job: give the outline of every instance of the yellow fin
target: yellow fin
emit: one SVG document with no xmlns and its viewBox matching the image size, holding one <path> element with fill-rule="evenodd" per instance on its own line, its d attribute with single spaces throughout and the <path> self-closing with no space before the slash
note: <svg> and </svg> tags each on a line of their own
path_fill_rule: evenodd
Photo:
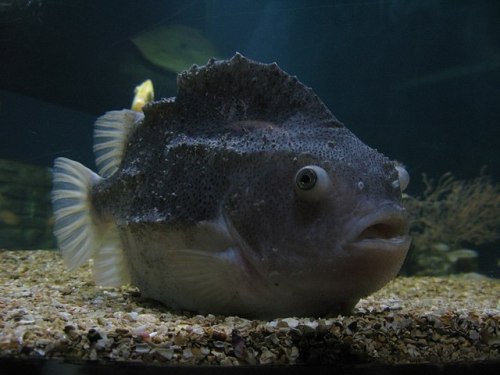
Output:
<svg viewBox="0 0 500 375">
<path fill-rule="evenodd" d="M 139 84 L 141 85 L 136 86 L 135 91 L 135 95 L 132 104 L 131 109 L 134 111 L 141 112 L 144 105 L 154 100 L 154 89 L 152 81 L 149 79 Z"/>
</svg>

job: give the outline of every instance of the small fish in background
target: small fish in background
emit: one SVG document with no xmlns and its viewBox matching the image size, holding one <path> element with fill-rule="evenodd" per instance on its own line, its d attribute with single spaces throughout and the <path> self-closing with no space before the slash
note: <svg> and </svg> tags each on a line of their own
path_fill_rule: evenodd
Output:
<svg viewBox="0 0 500 375">
<path fill-rule="evenodd" d="M 410 245 L 407 215 L 400 199 L 409 177 L 404 168 L 363 143 L 336 119 L 314 92 L 273 64 L 261 64 L 237 54 L 229 60 L 210 60 L 206 66 L 194 66 L 179 75 L 177 96 L 151 103 L 141 112 L 126 110 L 108 112 L 96 121 L 94 136 L 94 149 L 99 175 L 75 161 L 64 158 L 55 159 L 52 199 L 55 217 L 55 234 L 67 265 L 73 270 L 93 257 L 95 279 L 98 284 L 115 286 L 130 282 L 139 287 L 143 296 L 157 300 L 171 307 L 207 313 L 266 318 L 285 316 L 318 316 L 330 313 L 349 312 L 359 299 L 381 288 L 398 273 Z"/>
<path fill-rule="evenodd" d="M 149 79 L 136 86 L 134 92 L 135 94 L 132 102 L 131 109 L 134 111 L 141 112 L 144 105 L 153 101 L 154 99 L 154 90 L 152 81 Z"/>
<path fill-rule="evenodd" d="M 182 25 L 170 25 L 166 26 L 162 25 L 157 27 L 152 28 L 138 34 L 131 39 L 132 43 L 137 47 L 146 60 L 163 69 L 170 72 L 179 73 L 188 68 L 193 64 L 202 64 L 212 57 L 218 54 L 212 42 L 208 39 L 199 31 L 193 28 Z"/>
</svg>

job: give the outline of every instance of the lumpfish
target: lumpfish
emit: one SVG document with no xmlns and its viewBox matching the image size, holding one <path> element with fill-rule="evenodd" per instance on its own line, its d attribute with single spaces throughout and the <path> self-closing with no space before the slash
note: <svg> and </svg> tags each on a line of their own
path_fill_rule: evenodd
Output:
<svg viewBox="0 0 500 375">
<path fill-rule="evenodd" d="M 55 159 L 52 201 L 55 215 L 55 234 L 67 265 L 72 269 L 94 258 L 94 278 L 98 284 L 115 286 L 130 282 L 140 289 L 142 296 L 159 301 L 172 308 L 207 313 L 263 318 L 286 316 L 316 316 L 349 311 L 359 299 L 381 288 L 397 274 L 409 248 L 408 219 L 400 198 L 409 178 L 404 168 L 363 143 L 337 119 L 311 90 L 273 64 L 261 64 L 237 54 L 229 60 L 211 60 L 204 66 L 194 66 L 179 75 L 177 96 L 147 104 L 141 113 L 128 110 L 108 112 L 96 121 L 94 137 L 94 149 L 98 174 L 67 158 Z"/>
</svg>

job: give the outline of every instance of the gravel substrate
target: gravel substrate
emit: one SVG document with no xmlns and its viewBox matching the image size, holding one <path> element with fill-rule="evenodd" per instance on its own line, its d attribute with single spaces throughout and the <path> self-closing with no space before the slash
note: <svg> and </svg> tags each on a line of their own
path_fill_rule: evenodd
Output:
<svg viewBox="0 0 500 375">
<path fill-rule="evenodd" d="M 140 294 L 133 286 L 118 289 L 95 287 L 88 265 L 71 274 L 66 270 L 58 253 L 46 251 L 0 251 L 0 357 L 61 358 L 112 361 L 141 361 L 145 363 L 208 365 L 215 364 L 232 365 L 362 363 L 395 364 L 418 363 L 452 363 L 500 360 L 500 281 L 462 276 L 444 278 L 430 277 L 407 278 L 399 277 L 377 293 L 359 301 L 351 315 L 316 318 L 293 317 L 264 321 L 172 311 L 161 305 L 140 299 Z"/>
</svg>

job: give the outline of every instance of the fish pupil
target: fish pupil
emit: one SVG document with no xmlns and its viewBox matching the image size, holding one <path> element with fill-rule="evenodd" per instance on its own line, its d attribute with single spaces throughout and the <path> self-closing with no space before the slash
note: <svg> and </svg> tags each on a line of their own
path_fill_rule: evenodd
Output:
<svg viewBox="0 0 500 375">
<path fill-rule="evenodd" d="M 315 186 L 317 178 L 317 176 L 313 169 L 307 168 L 305 168 L 298 174 L 297 179 L 297 184 L 299 188 L 303 190 L 307 190 L 311 189 Z"/>
</svg>

